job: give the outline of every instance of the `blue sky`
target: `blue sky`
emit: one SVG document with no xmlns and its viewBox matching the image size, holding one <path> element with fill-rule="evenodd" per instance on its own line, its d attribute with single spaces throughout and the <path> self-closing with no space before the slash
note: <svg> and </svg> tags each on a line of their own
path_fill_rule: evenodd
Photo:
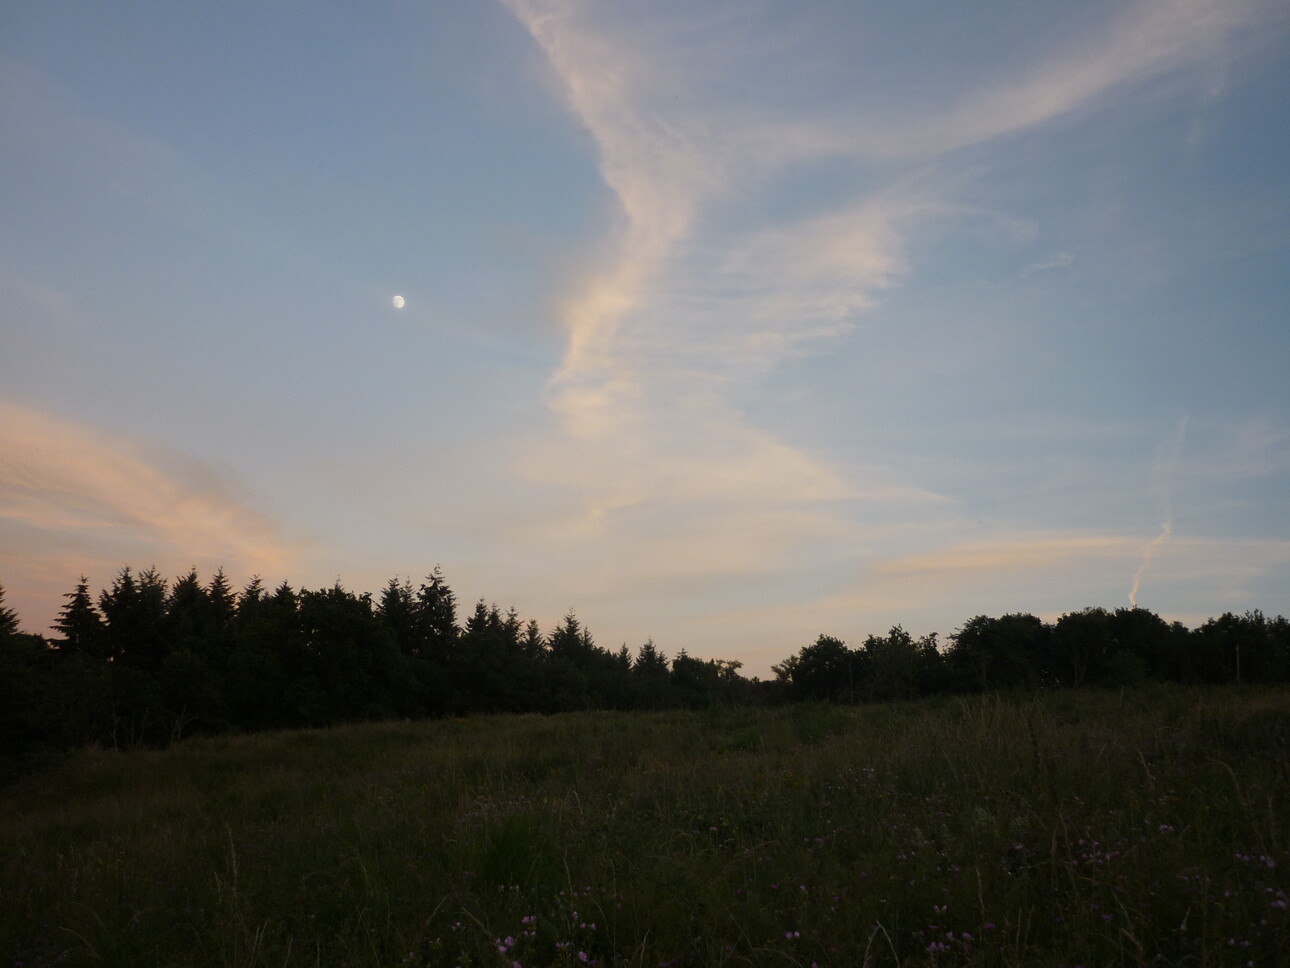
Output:
<svg viewBox="0 0 1290 968">
<path fill-rule="evenodd" d="M 0 21 L 0 577 L 28 629 L 42 630 L 82 572 L 102 588 L 121 565 L 208 573 L 373 590 L 440 565 L 466 607 L 481 596 L 551 627 L 571 607 L 606 647 L 654 640 L 665 652 L 740 659 L 756 675 L 826 631 L 855 643 L 894 624 L 947 636 L 972 615 L 1139 604 L 1190 625 L 1225 611 L 1290 612 L 1290 14 L 1264 0 L 1132 0 L 1082 3 L 657 2 L 97 3 L 6 3 Z"/>
</svg>

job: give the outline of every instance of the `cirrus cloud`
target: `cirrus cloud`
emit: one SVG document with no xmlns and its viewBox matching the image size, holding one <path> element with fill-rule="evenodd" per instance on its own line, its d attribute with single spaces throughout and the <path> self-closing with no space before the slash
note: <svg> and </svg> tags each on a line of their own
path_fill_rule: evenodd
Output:
<svg viewBox="0 0 1290 968">
<path fill-rule="evenodd" d="M 182 456 L 150 448 L 133 439 L 13 402 L 0 401 L 0 522 L 10 594 L 27 623 L 53 618 L 22 607 L 29 603 L 45 609 L 74 575 L 99 570 L 114 570 L 127 563 L 176 571 L 195 565 L 210 571 L 221 566 L 233 574 L 282 574 L 299 549 L 285 539 L 274 520 L 250 508 L 234 487 L 211 468 Z M 46 586 L 55 581 L 58 592 Z"/>
</svg>

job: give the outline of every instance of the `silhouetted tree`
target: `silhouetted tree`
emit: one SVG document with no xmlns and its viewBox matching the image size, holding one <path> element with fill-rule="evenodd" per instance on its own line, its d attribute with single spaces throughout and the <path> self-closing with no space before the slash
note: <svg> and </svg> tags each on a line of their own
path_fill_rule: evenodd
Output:
<svg viewBox="0 0 1290 968">
<path fill-rule="evenodd" d="M 1076 687 L 1104 679 L 1107 663 L 1117 648 L 1111 614 L 1102 608 L 1090 607 L 1080 611 L 1063 614 L 1055 624 L 1051 638 L 1053 645 L 1051 662 L 1045 663 L 1060 685 Z"/>
<path fill-rule="evenodd" d="M 544 655 L 546 651 L 546 641 L 536 620 L 530 619 L 526 624 L 520 640 L 522 652 L 528 657 L 535 660 Z"/>
<path fill-rule="evenodd" d="M 1035 688 L 1050 684 L 1049 658 L 1051 627 L 1032 614 L 1009 614 L 997 619 L 982 615 L 972 618 L 952 637 L 951 646 L 946 656 L 956 688 L 972 691 L 986 691 L 998 689 Z"/>
<path fill-rule="evenodd" d="M 1147 678 L 1162 680 L 1173 677 L 1172 667 L 1177 653 L 1182 653 L 1186 634 L 1186 629 L 1176 623 L 1173 627 L 1147 608 L 1117 608 L 1111 617 L 1111 636 L 1115 644 L 1115 653 L 1108 659 L 1107 680 L 1113 684 L 1133 684 Z"/>
<path fill-rule="evenodd" d="M 1282 618 L 1270 624 L 1260 611 L 1254 610 L 1238 616 L 1230 612 L 1208 620 L 1192 633 L 1195 650 L 1201 658 L 1204 682 L 1265 682 L 1284 681 L 1287 675 L 1287 658 L 1279 624 L 1285 622 Z"/>
<path fill-rule="evenodd" d="M 235 614 L 240 620 L 247 612 L 259 606 L 267 597 L 262 578 L 256 574 L 237 598 L 235 605 Z"/>
<path fill-rule="evenodd" d="M 48 686 L 57 654 L 48 648 L 42 637 L 21 633 L 17 612 L 5 605 L 5 589 L 0 585 L 0 780 L 7 780 L 24 769 L 24 765 L 56 736 Z"/>
<path fill-rule="evenodd" d="M 268 729 L 302 724 L 283 700 L 289 683 L 304 673 L 304 649 L 298 618 L 298 596 L 285 581 L 270 594 L 266 593 L 262 582 L 257 576 L 238 597 L 236 623 L 226 671 L 227 702 L 233 722 L 246 729 Z"/>
<path fill-rule="evenodd" d="M 163 624 L 165 619 L 167 591 L 165 580 L 152 568 L 135 577 L 127 565 L 118 574 L 111 588 L 100 594 L 99 607 L 106 623 L 106 637 L 109 643 L 109 657 L 146 672 L 155 672 L 165 651 Z"/>
<path fill-rule="evenodd" d="M 897 624 L 885 637 L 868 636 L 862 647 L 866 672 L 862 689 L 865 699 L 883 701 L 913 698 L 921 692 L 919 677 L 921 662 L 917 644 L 910 634 Z"/>
<path fill-rule="evenodd" d="M 518 711 L 526 707 L 526 699 L 521 688 L 519 665 L 524 658 L 518 637 L 519 623 L 512 610 L 504 620 L 495 604 L 490 606 L 480 599 L 460 636 L 460 644 L 453 670 L 453 681 L 466 709 L 488 711 Z"/>
<path fill-rule="evenodd" d="M 666 654 L 657 648 L 653 640 L 649 639 L 638 649 L 631 667 L 633 705 L 640 708 L 657 709 L 665 708 L 673 703 L 669 664 Z"/>
<path fill-rule="evenodd" d="M 216 571 L 207 589 L 207 593 L 210 606 L 214 633 L 223 633 L 235 619 L 237 610 L 237 596 L 234 592 L 229 581 L 222 568 Z"/>
<path fill-rule="evenodd" d="M 420 587 L 417 597 L 414 641 L 416 653 L 441 663 L 447 663 L 452 656 L 459 632 L 456 623 L 456 608 L 455 597 L 438 566 L 434 570 Z"/>
<path fill-rule="evenodd" d="M 860 688 L 867 670 L 865 659 L 838 639 L 821 633 L 814 644 L 802 648 L 791 660 L 772 667 L 777 676 L 785 685 L 791 698 L 801 700 L 809 699 L 855 702 L 860 696 Z"/>
<path fill-rule="evenodd" d="M 212 631 L 215 623 L 214 612 L 207 590 L 202 585 L 194 567 L 185 575 L 177 579 L 170 588 L 165 601 L 164 630 L 170 649 L 183 648 L 197 652 L 204 651 L 205 640 Z"/>
<path fill-rule="evenodd" d="M 549 637 L 548 650 L 553 658 L 581 664 L 587 659 L 595 647 L 590 635 L 584 631 L 575 613 L 570 610 Z"/>
<path fill-rule="evenodd" d="M 418 602 L 410 582 L 391 578 L 382 592 L 377 611 L 382 622 L 393 632 L 401 652 L 408 655 L 419 655 L 423 643 L 417 615 Z"/>
<path fill-rule="evenodd" d="M 15 636 L 19 633 L 19 620 L 17 612 L 4 604 L 5 592 L 2 584 L 0 586 L 0 639 L 6 639 Z"/>
<path fill-rule="evenodd" d="M 63 636 L 58 648 L 66 655 L 81 654 L 97 659 L 107 658 L 104 648 L 104 623 L 95 606 L 89 591 L 88 579 L 82 575 L 75 590 L 63 596 L 69 600 L 60 610 L 60 615 L 53 628 Z"/>
<path fill-rule="evenodd" d="M 308 724 L 389 717 L 398 713 L 397 688 L 404 669 L 393 634 L 377 618 L 369 594 L 353 594 L 337 583 L 329 588 L 300 594 L 299 622 L 304 639 L 305 676 L 288 686 L 288 698 L 301 720 Z"/>
</svg>

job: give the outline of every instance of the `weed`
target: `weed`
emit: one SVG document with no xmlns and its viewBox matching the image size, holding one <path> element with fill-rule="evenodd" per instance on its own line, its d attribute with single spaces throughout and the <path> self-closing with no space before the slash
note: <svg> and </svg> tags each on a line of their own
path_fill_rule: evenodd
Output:
<svg viewBox="0 0 1290 968">
<path fill-rule="evenodd" d="M 1082 692 L 1040 697 L 981 698 L 874 706 L 500 717 L 183 741 L 166 752 L 111 753 L 89 749 L 7 790 L 0 806 L 0 950 L 17 953 L 7 965 L 438 966 L 876 966 L 1275 965 L 1290 948 L 1286 745 L 1290 692 L 1158 689 L 1140 693 Z"/>
</svg>

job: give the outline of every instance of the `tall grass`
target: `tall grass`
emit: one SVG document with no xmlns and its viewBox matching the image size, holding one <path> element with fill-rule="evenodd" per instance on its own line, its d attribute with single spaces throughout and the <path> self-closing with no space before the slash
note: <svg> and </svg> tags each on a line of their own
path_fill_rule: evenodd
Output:
<svg viewBox="0 0 1290 968">
<path fill-rule="evenodd" d="M 190 741 L 163 752 L 84 751 L 59 768 L 9 789 L 0 801 L 0 949 L 22 965 L 420 966 L 669 965 L 1273 965 L 1286 963 L 1290 694 L 1285 691 L 1168 691 L 1062 694 L 1034 698 L 953 700 L 851 709 L 823 706 L 685 713 L 529 716 L 381 725 Z"/>
</svg>

